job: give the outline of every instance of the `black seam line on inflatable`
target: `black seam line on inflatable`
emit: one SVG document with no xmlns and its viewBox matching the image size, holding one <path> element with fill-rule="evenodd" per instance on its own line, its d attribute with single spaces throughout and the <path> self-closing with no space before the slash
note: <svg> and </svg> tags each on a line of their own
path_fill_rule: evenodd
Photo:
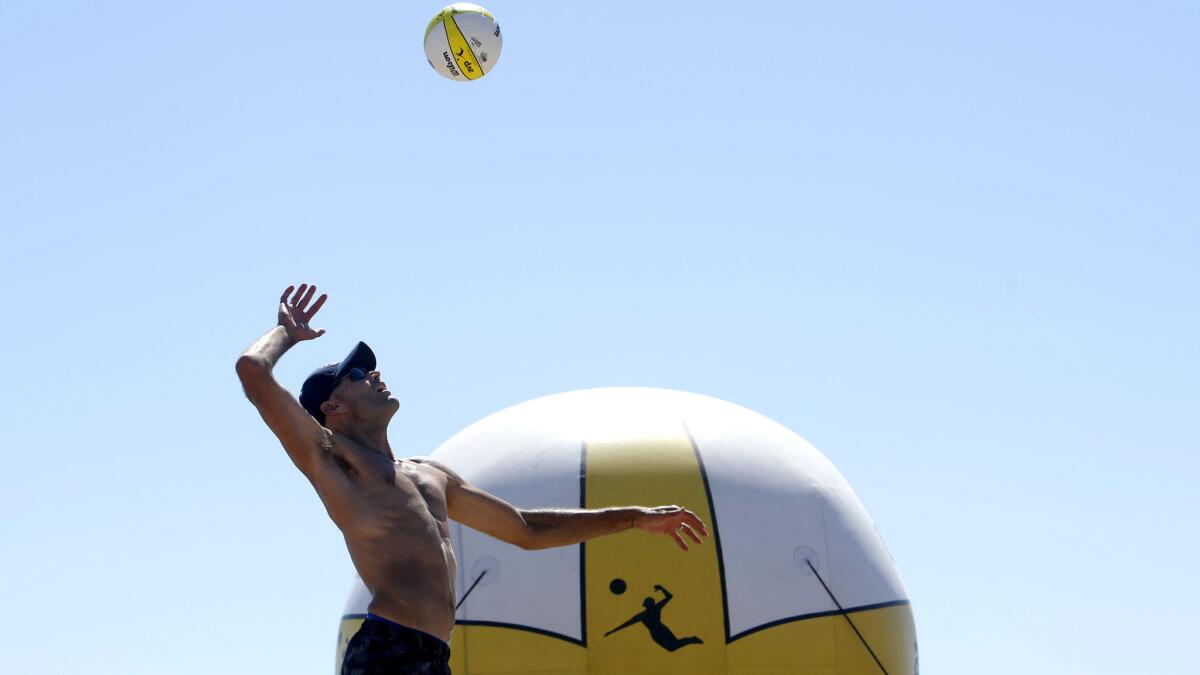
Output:
<svg viewBox="0 0 1200 675">
<path fill-rule="evenodd" d="M 586 559 L 585 542 L 580 542 L 579 547 L 579 570 L 580 606 L 580 630 L 581 640 L 579 644 L 587 646 L 586 583 L 586 575 L 585 571 Z M 586 510 L 586 473 L 587 443 L 585 439 L 581 444 L 579 480 L 580 502 L 579 507 Z"/>
<path fill-rule="evenodd" d="M 823 587 L 847 621 L 864 646 L 880 668 L 884 675 L 889 675 L 886 669 L 883 665 L 850 617 L 848 612 L 844 610 L 823 579 L 809 560 L 805 560 L 806 563 L 820 582 Z"/>
<path fill-rule="evenodd" d="M 486 574 L 488 570 L 484 569 L 464 594 L 455 607 L 455 612 L 459 609 L 474 589 Z"/>
<path fill-rule="evenodd" d="M 454 15 L 451 15 L 450 20 L 454 21 L 456 27 L 461 35 L 462 34 L 468 50 L 471 54 L 474 64 L 479 69 L 480 75 L 474 79 L 478 79 L 484 75 L 481 64 L 474 51 L 469 39 L 458 25 L 456 20 L 453 19 Z M 466 77 L 465 72 L 463 77 Z"/>
<path fill-rule="evenodd" d="M 551 631 L 522 625 L 509 623 L 478 620 L 456 620 L 454 624 L 465 626 L 476 626 L 502 628 L 529 632 L 565 641 L 577 645 L 587 647 L 584 642 L 575 638 Z"/>
<path fill-rule="evenodd" d="M 680 420 L 697 460 L 709 510 L 711 533 L 716 550 L 724 625 L 724 636 L 727 644 L 733 641 L 730 635 L 730 622 L 727 595 L 727 589 L 721 544 L 714 502 L 705 466 L 698 445 L 685 420 Z"/>
<path fill-rule="evenodd" d="M 833 610 L 793 616 L 780 619 L 756 626 L 733 636 L 729 642 L 735 641 L 755 633 L 789 623 L 821 618 L 855 612 L 860 612 L 899 606 L 906 606 L 912 604 L 908 599 L 859 606 L 843 610 Z"/>
</svg>

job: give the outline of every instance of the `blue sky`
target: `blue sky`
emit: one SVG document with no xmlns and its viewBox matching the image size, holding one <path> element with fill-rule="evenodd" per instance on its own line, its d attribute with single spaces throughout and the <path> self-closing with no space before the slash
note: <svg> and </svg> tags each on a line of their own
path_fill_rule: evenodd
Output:
<svg viewBox="0 0 1200 675">
<path fill-rule="evenodd" d="M 504 56 L 483 81 L 446 82 L 425 64 L 419 37 L 438 4 L 371 2 L 48 3 L 7 0 L 0 4 L 0 278 L 4 295 L 8 463 L 0 478 L 5 559 L 0 564 L 0 671 L 70 673 L 329 673 L 337 623 L 353 574 L 338 531 L 239 392 L 233 358 L 274 321 L 274 302 L 285 285 L 309 280 L 332 295 L 318 322 L 329 334 L 290 353 L 277 372 L 288 385 L 365 338 L 402 403 L 391 436 L 401 455 L 424 454 L 479 417 L 532 397 L 593 386 L 646 385 L 697 391 L 756 409 L 810 439 L 847 475 L 887 541 L 913 600 L 924 673 L 1186 673 L 1200 632 L 1195 564 L 1200 266 L 1199 11 L 1194 3 L 806 4 L 752 11 L 730 2 L 668 8 L 622 3 L 489 3 L 505 29 Z"/>
</svg>

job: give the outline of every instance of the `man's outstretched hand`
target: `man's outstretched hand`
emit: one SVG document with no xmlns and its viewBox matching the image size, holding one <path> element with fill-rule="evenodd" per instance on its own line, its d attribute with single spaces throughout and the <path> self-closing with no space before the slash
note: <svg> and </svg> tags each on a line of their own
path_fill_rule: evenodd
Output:
<svg viewBox="0 0 1200 675">
<path fill-rule="evenodd" d="M 289 337 L 296 342 L 314 339 L 324 334 L 324 329 L 313 329 L 310 325 L 311 319 L 321 308 L 327 299 L 327 295 L 323 294 L 309 307 L 310 302 L 315 294 L 316 287 L 305 284 L 301 284 L 297 290 L 294 286 L 289 286 L 281 295 L 278 313 L 278 324 L 284 327 Z"/>
<path fill-rule="evenodd" d="M 684 550 L 688 550 L 688 544 L 681 533 L 685 534 L 697 544 L 702 543 L 702 537 L 708 537 L 708 531 L 703 521 L 691 511 L 678 506 L 661 506 L 645 509 L 635 522 L 635 527 L 645 532 L 668 535 Z"/>
</svg>

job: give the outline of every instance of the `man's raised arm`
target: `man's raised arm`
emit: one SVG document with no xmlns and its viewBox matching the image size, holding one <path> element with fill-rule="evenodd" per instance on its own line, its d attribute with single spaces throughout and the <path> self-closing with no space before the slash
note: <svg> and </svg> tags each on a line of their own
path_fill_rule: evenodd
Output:
<svg viewBox="0 0 1200 675">
<path fill-rule="evenodd" d="M 317 338 L 324 334 L 324 330 L 313 330 L 308 323 L 328 298 L 323 294 L 309 307 L 316 288 L 303 284 L 297 289 L 289 285 L 280 299 L 277 325 L 253 343 L 237 360 L 236 369 L 246 395 L 275 434 L 297 467 L 307 474 L 321 455 L 321 451 L 329 442 L 329 434 L 272 375 L 273 368 L 285 352 L 298 342 Z"/>
</svg>

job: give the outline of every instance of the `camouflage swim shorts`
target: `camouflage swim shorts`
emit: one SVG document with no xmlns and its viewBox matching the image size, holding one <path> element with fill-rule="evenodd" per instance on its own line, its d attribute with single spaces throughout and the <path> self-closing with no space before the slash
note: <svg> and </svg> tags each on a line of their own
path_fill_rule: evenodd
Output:
<svg viewBox="0 0 1200 675">
<path fill-rule="evenodd" d="M 346 649 L 340 675 L 451 675 L 449 664 L 450 649 L 446 643 L 434 636 L 393 622 L 369 613 L 361 627 L 350 640 Z"/>
</svg>

